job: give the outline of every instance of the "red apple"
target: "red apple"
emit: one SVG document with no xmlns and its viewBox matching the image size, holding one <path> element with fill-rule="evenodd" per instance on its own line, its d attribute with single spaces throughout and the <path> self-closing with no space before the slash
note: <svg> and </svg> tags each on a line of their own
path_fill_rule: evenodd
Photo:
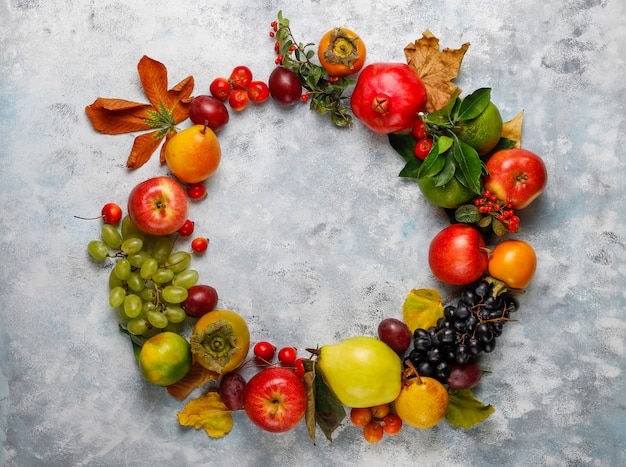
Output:
<svg viewBox="0 0 626 467">
<path fill-rule="evenodd" d="M 144 233 L 155 235 L 169 235 L 180 229 L 187 219 L 189 201 L 185 189 L 171 177 L 159 176 L 145 181 L 134 187 L 129 196 L 128 203 L 128 215 L 135 226 Z"/>
<path fill-rule="evenodd" d="M 489 158 L 486 164 L 488 174 L 484 180 L 484 188 L 497 196 L 502 200 L 510 199 L 514 209 L 522 209 L 527 206 L 537 197 L 541 194 L 547 182 L 547 171 L 543 161 L 540 157 L 528 150 L 519 148 L 512 148 L 498 151 Z"/>
<path fill-rule="evenodd" d="M 488 255 L 482 235 L 478 229 L 467 224 L 453 224 L 443 229 L 432 239 L 429 249 L 429 265 L 433 274 L 441 281 L 453 285 L 465 285 L 473 282 L 480 278 L 485 272 L 488 264 Z"/>
<path fill-rule="evenodd" d="M 244 409 L 251 421 L 256 425 L 269 432 L 283 432 L 292 429 L 304 418 L 307 407 L 307 391 L 301 379 L 289 368 L 277 367 L 268 367 L 255 374 L 248 382 L 244 391 Z"/>
</svg>

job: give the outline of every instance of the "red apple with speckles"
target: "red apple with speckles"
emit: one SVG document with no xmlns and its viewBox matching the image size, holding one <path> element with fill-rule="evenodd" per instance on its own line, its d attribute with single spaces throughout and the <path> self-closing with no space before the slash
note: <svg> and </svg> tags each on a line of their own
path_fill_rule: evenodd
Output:
<svg viewBox="0 0 626 467">
<path fill-rule="evenodd" d="M 484 179 L 484 188 L 504 201 L 510 199 L 513 208 L 518 210 L 526 207 L 541 194 L 547 182 L 547 171 L 543 160 L 537 155 L 530 151 L 520 148 L 512 148 L 498 151 L 489 158 L 486 163 L 486 168 L 488 172 Z"/>
<path fill-rule="evenodd" d="M 435 277 L 445 283 L 453 285 L 467 285 L 477 280 L 485 273 L 488 263 L 488 253 L 481 232 L 473 226 L 466 224 L 453 224 L 440 231 L 431 241 L 428 260 L 431 270 Z"/>
</svg>

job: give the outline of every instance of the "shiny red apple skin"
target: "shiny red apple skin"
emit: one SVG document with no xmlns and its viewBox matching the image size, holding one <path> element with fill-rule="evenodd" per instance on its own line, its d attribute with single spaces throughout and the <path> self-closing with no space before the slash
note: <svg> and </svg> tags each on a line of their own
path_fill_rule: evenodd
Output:
<svg viewBox="0 0 626 467">
<path fill-rule="evenodd" d="M 533 152 L 522 148 L 512 148 L 498 151 L 489 158 L 486 163 L 488 174 L 484 179 L 484 188 L 504 201 L 510 199 L 513 208 L 518 210 L 526 207 L 541 194 L 547 183 L 548 174 L 543 160 Z"/>
<path fill-rule="evenodd" d="M 307 407 L 307 392 L 303 382 L 292 369 L 280 367 L 269 367 L 260 371 L 250 378 L 244 390 L 244 409 L 250 420 L 259 427 L 267 431 L 276 433 L 288 431 L 298 425 L 305 415 Z"/>
<path fill-rule="evenodd" d="M 180 229 L 187 219 L 189 202 L 186 192 L 180 183 L 169 177 L 161 176 L 143 181 L 132 189 L 128 199 L 128 214 L 134 225 L 142 232 L 153 235 L 169 235 Z"/>
<path fill-rule="evenodd" d="M 429 249 L 428 261 L 431 270 L 435 277 L 445 283 L 453 285 L 467 285 L 477 280 L 485 273 L 488 263 L 488 256 L 483 237 L 480 231 L 474 227 L 467 224 L 453 224 L 443 229 L 432 239 Z"/>
</svg>

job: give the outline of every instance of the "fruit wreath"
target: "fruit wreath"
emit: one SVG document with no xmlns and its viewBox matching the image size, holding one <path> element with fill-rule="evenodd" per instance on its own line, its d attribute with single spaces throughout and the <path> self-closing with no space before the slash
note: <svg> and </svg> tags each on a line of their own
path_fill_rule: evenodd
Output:
<svg viewBox="0 0 626 467">
<path fill-rule="evenodd" d="M 530 284 L 537 264 L 534 249 L 522 239 L 505 238 L 519 232 L 519 213 L 543 191 L 548 176 L 542 158 L 521 147 L 522 113 L 504 122 L 486 87 L 464 96 L 453 83 L 469 45 L 440 51 L 438 39 L 428 31 L 404 49 L 407 63 L 366 63 L 366 46 L 359 35 L 341 26 L 328 31 L 316 45 L 295 40 L 288 19 L 279 12 L 269 32 L 276 54 L 276 66 L 266 82 L 254 79 L 248 66 L 236 66 L 229 77 L 216 77 L 206 95 L 193 96 L 193 76 L 168 89 L 166 67 L 144 55 L 137 68 L 149 104 L 99 97 L 85 109 L 96 131 L 107 134 L 138 132 L 126 164 L 129 169 L 140 168 L 160 146 L 160 161 L 171 173 L 144 180 L 129 192 L 126 215 L 113 201 L 102 208 L 100 237 L 88 243 L 90 257 L 109 268 L 109 304 L 119 315 L 120 330 L 130 338 L 140 372 L 147 382 L 164 387 L 170 395 L 183 402 L 197 390 L 200 395 L 187 401 L 177 414 L 179 424 L 204 429 L 211 438 L 221 438 L 232 430 L 234 412 L 244 412 L 252 423 L 269 432 L 285 432 L 304 421 L 313 442 L 318 427 L 328 440 L 345 419 L 361 429 L 368 443 L 406 429 L 429 429 L 443 420 L 455 427 L 469 428 L 484 421 L 496 409 L 477 400 L 472 391 L 484 374 L 480 358 L 493 351 L 506 323 L 515 319 L 519 293 Z M 284 107 L 304 103 L 339 127 L 353 125 L 353 117 L 373 132 L 387 135 L 390 146 L 407 162 L 398 176 L 414 179 L 426 200 L 448 212 L 451 222 L 431 240 L 427 260 L 435 278 L 459 291 L 445 301 L 435 289 L 411 289 L 398 316 L 381 320 L 377 336 L 359 335 L 301 352 L 292 347 L 278 349 L 270 342 L 253 340 L 244 317 L 232 310 L 217 309 L 218 293 L 212 286 L 200 283 L 199 272 L 189 267 L 208 247 L 210 239 L 194 235 L 194 222 L 187 217 L 190 202 L 200 202 L 206 195 L 205 181 L 218 169 L 221 153 L 217 133 L 229 122 L 229 109 L 238 112 L 272 98 Z M 192 124 L 181 131 L 176 126 L 189 118 Z M 246 380 L 241 371 L 252 368 L 253 375 Z"/>
</svg>

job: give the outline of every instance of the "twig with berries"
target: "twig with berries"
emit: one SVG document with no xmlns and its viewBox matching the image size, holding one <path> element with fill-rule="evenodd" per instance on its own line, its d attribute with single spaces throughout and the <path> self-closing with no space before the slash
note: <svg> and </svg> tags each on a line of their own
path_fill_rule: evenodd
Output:
<svg viewBox="0 0 626 467">
<path fill-rule="evenodd" d="M 455 219 L 459 222 L 477 224 L 479 227 L 486 228 L 491 225 L 493 232 L 498 236 L 502 236 L 509 232 L 514 233 L 518 231 L 520 219 L 515 213 L 510 200 L 502 200 L 485 189 L 480 197 L 475 198 L 472 204 L 463 205 L 456 209 L 455 214 Z"/>
<path fill-rule="evenodd" d="M 289 19 L 282 17 L 282 11 L 278 11 L 278 20 L 271 22 L 270 37 L 275 39 L 274 49 L 277 55 L 275 63 L 290 69 L 297 74 L 303 87 L 307 91 L 301 95 L 304 102 L 310 102 L 310 108 L 322 115 L 329 114 L 333 123 L 337 126 L 341 127 L 350 126 L 353 117 L 349 114 L 348 107 L 343 103 L 346 98 L 343 94 L 348 87 L 356 83 L 356 80 L 340 77 L 329 76 L 325 69 L 320 65 L 314 63 L 310 60 L 316 55 L 313 42 L 305 44 L 296 41 L 290 28 Z"/>
</svg>

